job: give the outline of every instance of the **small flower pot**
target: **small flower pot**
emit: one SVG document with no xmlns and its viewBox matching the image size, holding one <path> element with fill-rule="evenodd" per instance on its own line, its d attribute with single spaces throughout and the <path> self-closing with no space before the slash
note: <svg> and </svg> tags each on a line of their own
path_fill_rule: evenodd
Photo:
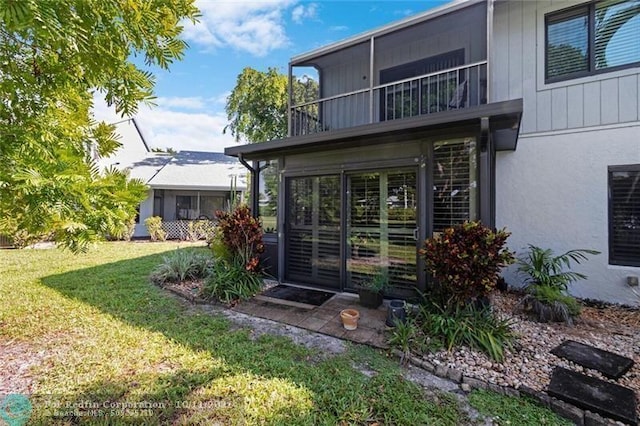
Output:
<svg viewBox="0 0 640 426">
<path fill-rule="evenodd" d="M 358 311 L 354 309 L 345 309 L 340 312 L 340 316 L 344 327 L 347 330 L 355 330 L 357 327 L 357 323 L 360 315 Z"/>
</svg>

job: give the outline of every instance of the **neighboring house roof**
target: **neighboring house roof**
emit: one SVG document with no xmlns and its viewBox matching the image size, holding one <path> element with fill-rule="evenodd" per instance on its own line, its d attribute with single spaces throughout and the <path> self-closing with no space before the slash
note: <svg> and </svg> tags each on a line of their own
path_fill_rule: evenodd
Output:
<svg viewBox="0 0 640 426">
<path fill-rule="evenodd" d="M 193 151 L 181 151 L 176 154 L 147 183 L 153 188 L 162 189 L 190 189 L 213 190 L 229 190 L 233 175 L 237 178 L 236 186 L 237 190 L 246 190 L 247 186 L 246 181 L 247 169 L 239 163 L 237 159 L 220 153 Z"/>
<path fill-rule="evenodd" d="M 96 160 L 100 169 L 115 167 L 120 170 L 129 170 L 131 178 L 140 179 L 154 189 L 211 190 L 229 191 L 231 186 L 232 175 L 237 177 L 236 189 L 243 191 L 247 189 L 246 179 L 247 169 L 235 158 L 227 156 L 222 153 L 195 151 L 181 151 L 174 154 L 149 152 L 149 148 L 139 127 L 134 119 L 128 119 L 115 124 L 122 145 L 112 156 Z"/>
</svg>

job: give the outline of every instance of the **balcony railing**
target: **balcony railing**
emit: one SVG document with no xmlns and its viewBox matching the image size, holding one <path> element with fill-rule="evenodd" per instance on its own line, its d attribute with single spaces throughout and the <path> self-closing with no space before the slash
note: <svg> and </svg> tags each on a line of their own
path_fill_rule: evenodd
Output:
<svg viewBox="0 0 640 426">
<path fill-rule="evenodd" d="M 291 136 L 296 136 L 346 128 L 367 124 L 459 109 L 486 104 L 487 80 L 487 61 L 478 62 L 368 88 L 337 95 L 293 106 L 291 110 L 290 121 Z"/>
</svg>

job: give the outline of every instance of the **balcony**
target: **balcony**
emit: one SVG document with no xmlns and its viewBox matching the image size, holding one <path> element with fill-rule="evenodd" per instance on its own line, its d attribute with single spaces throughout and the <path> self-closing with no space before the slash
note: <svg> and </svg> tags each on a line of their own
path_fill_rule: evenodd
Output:
<svg viewBox="0 0 640 426">
<path fill-rule="evenodd" d="M 487 103 L 487 60 L 468 64 L 379 85 L 372 88 L 362 89 L 323 98 L 314 101 L 293 105 L 290 112 L 290 128 L 291 136 L 299 136 L 381 122 L 466 108 Z"/>
</svg>

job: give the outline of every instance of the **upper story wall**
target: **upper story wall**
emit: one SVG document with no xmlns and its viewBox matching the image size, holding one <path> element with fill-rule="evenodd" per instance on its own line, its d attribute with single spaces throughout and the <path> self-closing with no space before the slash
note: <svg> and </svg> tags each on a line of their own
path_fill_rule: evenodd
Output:
<svg viewBox="0 0 640 426">
<path fill-rule="evenodd" d="M 640 67 L 636 67 L 553 83 L 545 84 L 545 14 L 580 4 L 575 1 L 547 1 L 496 1 L 494 8 L 493 37 L 490 62 L 491 102 L 519 98 L 523 98 L 524 109 L 521 126 L 521 133 L 545 132 L 634 122 L 640 120 Z"/>
<path fill-rule="evenodd" d="M 327 97 L 362 89 L 369 88 L 372 76 L 374 86 L 380 84 L 380 75 L 381 71 L 405 64 L 462 49 L 464 53 L 464 63 L 471 63 L 486 59 L 486 4 L 480 3 L 392 33 L 376 37 L 374 41 L 374 74 L 370 77 L 370 44 L 367 42 L 315 59 L 314 64 L 319 70 L 321 81 L 321 97 Z"/>
</svg>

